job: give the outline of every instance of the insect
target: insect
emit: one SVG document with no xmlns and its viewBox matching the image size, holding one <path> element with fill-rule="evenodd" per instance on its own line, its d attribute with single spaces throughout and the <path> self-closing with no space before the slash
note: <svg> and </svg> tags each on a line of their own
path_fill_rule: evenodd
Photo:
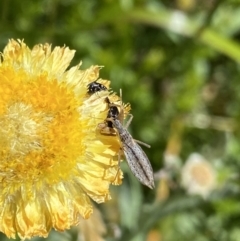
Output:
<svg viewBox="0 0 240 241">
<path fill-rule="evenodd" d="M 107 104 L 108 102 L 109 109 L 106 121 L 107 126 L 108 128 L 112 128 L 113 130 L 113 126 L 112 121 L 108 120 L 107 119 L 112 118 L 114 119 L 119 118 L 120 114 L 118 109 L 117 106 L 118 105 L 111 104 L 110 100 L 107 97 L 106 100 Z M 123 115 L 122 113 L 121 113 L 121 118 L 123 118 L 122 114 Z"/>
<path fill-rule="evenodd" d="M 154 184 L 153 172 L 152 167 L 148 158 L 142 149 L 137 143 L 142 144 L 150 148 L 150 146 L 142 142 L 133 139 L 131 135 L 127 129 L 133 118 L 132 114 L 125 127 L 124 128 L 122 124 L 123 120 L 123 109 L 122 105 L 118 105 L 110 102 L 107 97 L 107 101 L 109 104 L 109 109 L 107 117 L 104 124 L 100 124 L 101 132 L 107 129 L 110 129 L 109 134 L 113 134 L 112 128 L 116 130 L 119 137 L 122 145 L 121 149 L 123 152 L 130 169 L 136 178 L 143 184 L 147 186 L 152 189 L 155 187 Z M 120 111 L 119 113 L 118 107 L 120 107 Z M 121 91 L 120 94 L 121 97 Z"/>
<path fill-rule="evenodd" d="M 99 91 L 106 90 L 107 90 L 107 87 L 102 84 L 97 82 L 97 80 L 94 81 L 87 85 L 88 89 L 88 94 L 93 94 Z"/>
</svg>

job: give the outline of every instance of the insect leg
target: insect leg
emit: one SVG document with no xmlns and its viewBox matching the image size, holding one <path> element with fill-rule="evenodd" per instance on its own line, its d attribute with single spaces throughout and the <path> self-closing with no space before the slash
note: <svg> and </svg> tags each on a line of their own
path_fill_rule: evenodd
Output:
<svg viewBox="0 0 240 241">
<path fill-rule="evenodd" d="M 138 140 L 134 139 L 133 138 L 134 141 L 148 148 L 152 148 L 151 147 L 150 145 Z"/>
<path fill-rule="evenodd" d="M 120 168 L 121 155 L 121 151 L 119 151 L 118 154 L 118 169 L 115 177 L 112 183 L 114 183 L 118 175 Z"/>
<path fill-rule="evenodd" d="M 129 119 L 125 125 L 125 129 L 129 129 L 128 128 L 132 121 L 133 117 L 133 115 L 131 114 L 129 114 L 130 118 Z"/>
<path fill-rule="evenodd" d="M 126 130 L 128 128 L 132 121 L 133 117 L 133 115 L 131 114 L 129 114 L 130 118 L 127 122 L 125 126 Z M 141 141 L 134 139 L 133 138 L 134 141 L 142 145 L 147 147 L 148 148 L 152 147 L 151 146 Z"/>
</svg>

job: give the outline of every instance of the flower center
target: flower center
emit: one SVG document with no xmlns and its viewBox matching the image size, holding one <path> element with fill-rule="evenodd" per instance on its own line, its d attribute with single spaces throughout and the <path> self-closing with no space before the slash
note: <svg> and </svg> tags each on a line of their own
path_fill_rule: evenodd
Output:
<svg viewBox="0 0 240 241">
<path fill-rule="evenodd" d="M 6 114 L 0 117 L 0 141 L 1 149 L 7 151 L 9 156 L 14 156 L 25 155 L 30 152 L 35 151 L 40 151 L 42 147 L 42 140 L 38 134 L 39 130 L 46 130 L 46 126 L 48 122 L 50 122 L 52 118 L 45 117 L 40 113 L 34 112 L 33 108 L 29 105 L 19 102 L 21 103 L 15 103 L 9 107 Z"/>
<path fill-rule="evenodd" d="M 80 105 L 81 98 L 77 98 L 73 90 L 67 83 L 54 80 L 49 80 L 47 75 L 43 74 L 32 79 L 24 73 L 19 72 L 14 75 L 14 71 L 7 69 L 0 73 L 0 78 L 1 82 L 0 91 L 0 184 L 2 181 L 2 188 L 8 188 L 8 183 L 15 183 L 13 192 L 18 189 L 21 185 L 26 184 L 31 185 L 41 179 L 41 183 L 45 182 L 51 185 L 65 179 L 68 179 L 76 166 L 77 158 L 84 155 L 85 150 L 82 141 L 84 139 L 83 124 L 78 109 Z"/>
</svg>

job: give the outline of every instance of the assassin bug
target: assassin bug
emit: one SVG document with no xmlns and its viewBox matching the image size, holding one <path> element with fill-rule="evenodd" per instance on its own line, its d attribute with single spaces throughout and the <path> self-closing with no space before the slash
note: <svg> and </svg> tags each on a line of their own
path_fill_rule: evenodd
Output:
<svg viewBox="0 0 240 241">
<path fill-rule="evenodd" d="M 125 127 L 122 126 L 124 114 L 122 103 L 120 105 L 111 103 L 108 97 L 106 100 L 109 105 L 109 109 L 107 117 L 104 123 L 99 124 L 100 132 L 104 134 L 107 132 L 111 135 L 115 132 L 112 129 L 116 130 L 121 142 L 121 149 L 123 152 L 130 169 L 136 178 L 143 184 L 147 186 L 152 189 L 155 187 L 152 167 L 148 158 L 142 149 L 137 143 L 142 144 L 150 148 L 150 146 L 140 141 L 134 140 L 130 134 L 127 129 L 131 122 L 133 118 L 132 114 Z M 119 113 L 118 107 L 121 109 Z M 120 95 L 121 97 L 121 90 Z"/>
</svg>

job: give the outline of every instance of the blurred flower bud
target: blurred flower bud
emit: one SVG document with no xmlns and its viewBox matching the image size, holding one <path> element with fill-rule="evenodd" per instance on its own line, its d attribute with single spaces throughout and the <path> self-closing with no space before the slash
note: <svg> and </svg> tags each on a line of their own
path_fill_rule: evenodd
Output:
<svg viewBox="0 0 240 241">
<path fill-rule="evenodd" d="M 182 182 L 182 186 L 186 189 L 189 194 L 197 194 L 203 197 L 203 198 L 207 198 L 211 192 L 212 192 L 216 185 L 216 176 L 215 171 L 212 165 L 201 155 L 197 153 L 194 153 L 190 155 L 182 169 L 181 176 Z"/>
</svg>

